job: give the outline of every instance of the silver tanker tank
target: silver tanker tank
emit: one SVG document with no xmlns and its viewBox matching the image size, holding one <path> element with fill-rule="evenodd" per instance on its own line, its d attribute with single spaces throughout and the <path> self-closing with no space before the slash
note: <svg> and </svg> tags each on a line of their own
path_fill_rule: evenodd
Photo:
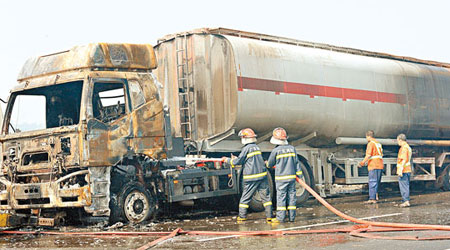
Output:
<svg viewBox="0 0 450 250">
<path fill-rule="evenodd" d="M 450 68 L 448 64 L 315 43 L 220 28 L 216 29 L 202 29 L 170 35 L 160 39 L 155 47 L 158 60 L 157 77 L 165 87 L 167 104 L 170 108 L 173 134 L 200 142 L 227 136 L 232 129 L 238 130 L 245 127 L 252 127 L 259 135 L 267 135 L 276 127 L 281 126 L 287 129 L 291 139 L 301 138 L 312 133 L 317 136 L 307 142 L 310 146 L 333 146 L 337 137 L 362 137 L 368 129 L 375 130 L 377 137 L 391 138 L 402 132 L 411 138 L 429 138 L 437 139 L 450 138 Z"/>
</svg>

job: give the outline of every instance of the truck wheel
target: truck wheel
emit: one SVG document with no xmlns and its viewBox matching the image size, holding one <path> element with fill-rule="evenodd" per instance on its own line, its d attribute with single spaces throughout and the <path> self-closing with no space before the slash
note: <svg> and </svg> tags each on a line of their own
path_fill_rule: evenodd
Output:
<svg viewBox="0 0 450 250">
<path fill-rule="evenodd" d="M 253 211 L 257 212 L 261 212 L 265 210 L 264 206 L 263 205 L 263 201 L 262 201 L 260 193 L 257 191 L 253 196 L 253 197 L 249 204 L 249 208 Z M 274 185 L 273 178 L 270 172 L 271 171 L 268 171 L 267 178 L 268 178 L 268 182 L 270 195 L 271 200 L 273 200 L 274 191 Z"/>
<path fill-rule="evenodd" d="M 119 211 L 123 220 L 132 224 L 137 224 L 142 222 L 154 216 L 156 211 L 156 202 L 147 190 L 139 183 L 134 182 L 126 185 L 122 190 L 119 195 L 118 200 Z"/>
<path fill-rule="evenodd" d="M 296 201 L 297 206 L 301 205 L 303 203 L 307 200 L 309 196 L 309 192 L 304 188 L 297 182 L 296 183 L 296 189 L 297 203 Z M 301 166 L 303 175 L 303 181 L 307 184 L 313 188 L 314 188 L 313 185 L 314 181 L 312 177 L 312 171 L 308 168 L 310 167 L 306 166 L 303 162 L 301 162 Z"/>
</svg>

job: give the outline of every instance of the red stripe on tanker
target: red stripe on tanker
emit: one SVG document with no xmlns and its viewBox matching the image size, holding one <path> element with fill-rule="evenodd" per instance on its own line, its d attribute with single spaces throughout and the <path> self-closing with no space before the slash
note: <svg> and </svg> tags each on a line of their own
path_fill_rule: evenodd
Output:
<svg viewBox="0 0 450 250">
<path fill-rule="evenodd" d="M 373 102 L 377 102 L 406 104 L 406 96 L 402 94 L 355 89 L 308 84 L 293 82 L 288 82 L 273 80 L 255 78 L 245 77 L 238 77 L 238 81 L 240 82 L 240 86 L 239 90 L 241 91 L 245 89 L 275 92 L 276 95 L 283 93 L 304 95 L 308 95 L 311 97 L 319 96 L 323 97 L 338 98 L 345 100 L 361 100 Z"/>
</svg>

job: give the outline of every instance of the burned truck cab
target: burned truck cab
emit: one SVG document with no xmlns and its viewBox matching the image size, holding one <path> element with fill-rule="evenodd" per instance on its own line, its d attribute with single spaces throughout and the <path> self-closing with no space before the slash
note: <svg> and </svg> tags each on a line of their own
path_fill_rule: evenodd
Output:
<svg viewBox="0 0 450 250">
<path fill-rule="evenodd" d="M 164 123 L 164 112 L 158 84 L 152 73 L 156 66 L 156 61 L 153 49 L 150 45 L 96 43 L 85 46 L 79 46 L 67 51 L 29 59 L 25 64 L 18 78 L 18 84 L 11 92 L 4 117 L 0 139 L 2 153 L 0 177 L 0 210 L 15 214 L 23 213 L 24 217 L 35 216 L 39 224 L 52 224 L 56 213 L 67 213 L 64 208 L 82 208 L 87 215 L 107 217 L 111 215 L 111 175 L 113 166 L 133 166 L 136 178 L 134 188 L 129 188 L 125 191 L 129 193 L 139 190 L 145 195 L 129 197 L 128 204 L 132 211 L 128 216 L 132 220 L 145 219 L 151 203 L 145 181 L 141 161 L 166 158 Z M 118 187 L 116 192 L 125 192 L 122 187 Z"/>
</svg>

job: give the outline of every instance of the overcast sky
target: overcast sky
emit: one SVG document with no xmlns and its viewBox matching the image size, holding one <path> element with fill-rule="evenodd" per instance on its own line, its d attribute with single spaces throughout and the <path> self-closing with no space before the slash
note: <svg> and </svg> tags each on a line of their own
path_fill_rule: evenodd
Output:
<svg viewBox="0 0 450 250">
<path fill-rule="evenodd" d="M 86 0 L 70 1 L 48 1 L 0 0 L 0 71 L 3 80 L 0 86 L 0 97 L 5 99 L 9 95 L 9 90 L 16 82 L 17 74 L 27 58 L 68 49 L 74 46 L 94 42 L 156 43 L 156 39 L 168 34 L 203 27 L 224 27 L 287 37 L 309 41 L 326 43 L 343 46 L 439 61 L 450 62 L 450 37 L 449 33 L 450 15 L 450 1 L 411 1 L 378 0 L 374 1 L 353 0 L 319 1 L 267 1 L 263 0 L 255 1 L 234 0 L 220 1 L 178 1 L 172 0 L 162 1 L 111 0 L 105 1 Z"/>
</svg>

